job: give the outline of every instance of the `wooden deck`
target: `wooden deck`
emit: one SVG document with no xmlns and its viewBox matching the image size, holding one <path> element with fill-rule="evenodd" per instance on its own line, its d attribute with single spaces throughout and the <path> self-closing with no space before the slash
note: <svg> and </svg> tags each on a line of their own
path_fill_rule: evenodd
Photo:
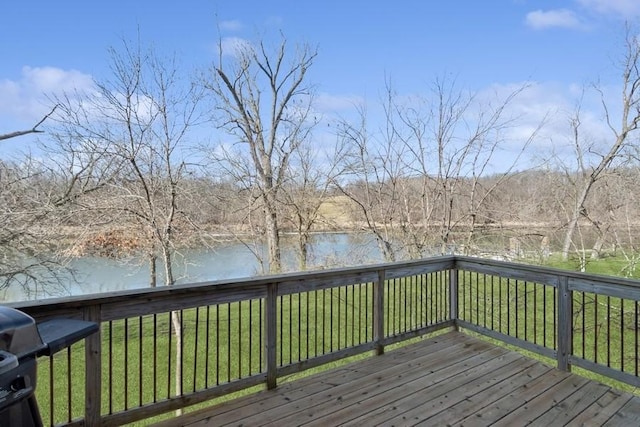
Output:
<svg viewBox="0 0 640 427">
<path fill-rule="evenodd" d="M 640 398 L 573 374 L 565 373 L 519 354 L 458 332 L 450 332 L 385 354 L 302 379 L 282 384 L 274 390 L 267 390 L 163 422 L 159 426 L 287 426 L 333 426 L 337 425 L 364 426 L 384 425 L 393 426 L 423 425 L 428 426 L 473 426 L 568 425 L 640 426 Z"/>
</svg>

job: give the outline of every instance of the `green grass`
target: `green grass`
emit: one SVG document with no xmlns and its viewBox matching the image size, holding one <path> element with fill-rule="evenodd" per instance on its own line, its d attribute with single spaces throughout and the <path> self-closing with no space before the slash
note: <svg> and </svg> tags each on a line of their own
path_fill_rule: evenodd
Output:
<svg viewBox="0 0 640 427">
<path fill-rule="evenodd" d="M 628 258 L 619 253 L 608 253 L 597 259 L 592 259 L 587 255 L 586 260 L 585 273 L 598 274 L 611 276 L 626 277 L 634 279 L 640 279 L 640 268 L 636 268 L 635 263 L 639 261 L 635 259 L 638 254 Z M 580 261 L 574 253 L 568 260 L 564 260 L 558 255 L 550 258 L 545 265 L 552 267 L 564 269 L 572 271 L 580 271 Z"/>
</svg>

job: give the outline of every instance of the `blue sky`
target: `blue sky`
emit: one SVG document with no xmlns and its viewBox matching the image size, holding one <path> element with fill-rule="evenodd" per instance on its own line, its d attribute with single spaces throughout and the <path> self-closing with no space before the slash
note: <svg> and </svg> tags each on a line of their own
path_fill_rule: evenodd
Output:
<svg viewBox="0 0 640 427">
<path fill-rule="evenodd" d="M 142 42 L 154 44 L 161 51 L 178 52 L 186 67 L 205 67 L 213 57 L 218 36 L 252 39 L 259 33 L 273 35 L 280 29 L 290 42 L 307 42 L 318 47 L 318 55 L 309 77 L 326 104 L 334 103 L 337 110 L 354 99 L 377 99 L 384 88 L 385 78 L 391 78 L 397 90 L 403 93 L 423 93 L 434 79 L 446 73 L 455 75 L 459 86 L 478 92 L 498 87 L 512 87 L 528 82 L 533 84 L 524 96 L 522 108 L 532 112 L 532 123 L 551 107 L 565 110 L 575 103 L 576 88 L 594 81 L 614 87 L 619 81 L 619 72 L 612 65 L 621 53 L 625 19 L 633 23 L 640 18 L 640 0 L 546 0 L 350 1 L 204 1 L 125 1 L 93 2 L 70 0 L 59 2 L 37 0 L 26 2 L 9 1 L 3 4 L 0 39 L 0 134 L 31 127 L 47 112 L 44 95 L 90 84 L 91 80 L 109 77 L 107 47 L 120 45 L 121 38 L 135 39 L 139 30 Z M 29 145 L 33 138 L 27 137 L 9 144 Z"/>
</svg>

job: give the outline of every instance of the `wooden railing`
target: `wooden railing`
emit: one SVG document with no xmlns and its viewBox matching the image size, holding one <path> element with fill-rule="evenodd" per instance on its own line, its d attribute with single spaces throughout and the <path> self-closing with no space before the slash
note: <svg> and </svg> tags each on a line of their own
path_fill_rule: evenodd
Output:
<svg viewBox="0 0 640 427">
<path fill-rule="evenodd" d="M 174 411 L 253 386 L 277 387 L 278 378 L 350 356 L 371 352 L 382 354 L 386 346 L 447 328 L 467 329 L 556 360 L 559 369 L 569 370 L 572 364 L 632 385 L 640 384 L 638 373 L 640 283 L 634 281 L 475 258 L 448 256 L 408 262 L 237 280 L 232 283 L 214 282 L 28 303 L 13 304 L 40 321 L 57 317 L 79 318 L 100 323 L 101 332 L 39 364 L 38 399 L 46 425 L 120 425 Z"/>
</svg>

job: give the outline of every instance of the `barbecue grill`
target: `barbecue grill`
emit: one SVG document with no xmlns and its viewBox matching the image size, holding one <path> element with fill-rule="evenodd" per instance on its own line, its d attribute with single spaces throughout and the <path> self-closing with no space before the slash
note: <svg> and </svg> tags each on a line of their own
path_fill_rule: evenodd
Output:
<svg viewBox="0 0 640 427">
<path fill-rule="evenodd" d="M 90 335 L 99 329 L 96 323 L 72 319 L 55 319 L 37 324 L 33 318 L 18 310 L 0 305 L 0 427 L 21 427 L 42 426 L 42 422 L 39 412 L 34 392 L 36 387 L 36 357 L 44 355 L 51 355 Z"/>
</svg>

